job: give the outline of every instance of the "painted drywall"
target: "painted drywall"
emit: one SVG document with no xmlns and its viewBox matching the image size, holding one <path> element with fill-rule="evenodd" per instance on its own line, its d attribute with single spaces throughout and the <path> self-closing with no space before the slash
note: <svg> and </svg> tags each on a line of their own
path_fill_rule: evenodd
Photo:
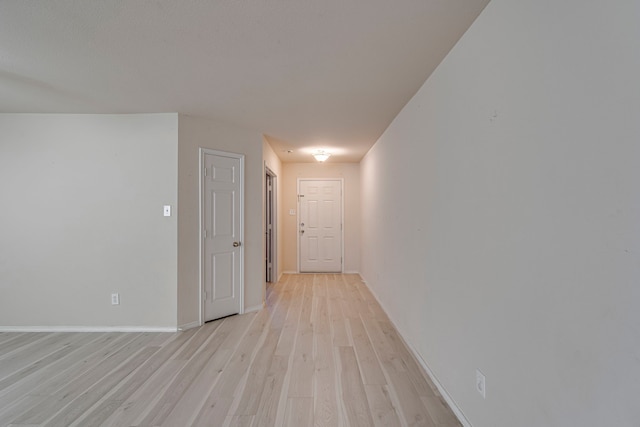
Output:
<svg viewBox="0 0 640 427">
<path fill-rule="evenodd" d="M 570 0 L 561 2 L 493 0 L 441 65 L 389 127 L 362 162 L 362 274 L 396 324 L 473 426 L 637 426 L 640 418 L 640 285 L 640 167 L 640 92 L 639 7 L 637 1 L 589 2 Z M 486 401 L 473 389 L 477 367 L 487 376 Z"/>
<path fill-rule="evenodd" d="M 276 262 L 276 280 L 282 275 L 283 269 L 283 245 L 280 243 L 283 241 L 282 210 L 283 203 L 281 195 L 282 191 L 282 162 L 273 149 L 266 138 L 263 136 L 263 158 L 265 166 L 269 168 L 276 176 L 276 237 L 277 241 Z M 267 230 L 263 228 L 263 235 Z M 266 212 L 263 204 L 263 212 Z M 263 218 L 263 224 L 267 223 Z M 263 187 L 266 185 L 263 181 Z M 264 243 L 262 248 L 266 247 Z"/>
<path fill-rule="evenodd" d="M 282 242 L 284 259 L 283 266 L 285 272 L 296 272 L 298 267 L 297 258 L 297 244 L 298 240 L 297 221 L 298 208 L 297 195 L 297 184 L 298 178 L 344 178 L 344 272 L 360 272 L 360 165 L 356 163 L 283 163 L 283 180 L 282 195 L 283 207 L 282 211 L 283 237 Z M 290 210 L 294 210 L 296 215 L 289 215 Z"/>
<path fill-rule="evenodd" d="M 0 327 L 56 328 L 61 327 L 176 327 L 177 235 L 177 216 L 163 217 L 163 205 L 177 206 L 177 164 L 178 114 L 100 115 L 48 114 L 0 114 L 0 192 L 2 203 L 0 215 Z M 111 293 L 120 293 L 121 305 L 111 306 Z"/>
<path fill-rule="evenodd" d="M 244 183 L 245 187 L 244 255 L 244 309 L 251 310 L 262 307 L 264 292 L 262 199 L 263 201 L 263 142 L 262 135 L 258 132 L 220 123 L 209 119 L 179 115 L 178 186 L 179 193 L 178 202 L 178 326 L 193 325 L 199 321 L 199 165 L 199 148 L 208 148 L 245 155 L 245 172 Z"/>
</svg>

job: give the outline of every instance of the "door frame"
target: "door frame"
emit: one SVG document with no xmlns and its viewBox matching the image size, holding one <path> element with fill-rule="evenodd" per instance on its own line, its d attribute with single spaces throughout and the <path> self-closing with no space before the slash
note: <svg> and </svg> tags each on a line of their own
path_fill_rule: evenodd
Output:
<svg viewBox="0 0 640 427">
<path fill-rule="evenodd" d="M 242 242 L 240 249 L 240 277 L 238 278 L 240 282 L 239 288 L 239 314 L 244 314 L 244 228 L 244 197 L 245 193 L 244 180 L 245 155 L 241 154 L 199 147 L 199 219 L 198 223 L 199 241 L 199 324 L 203 326 L 205 313 L 204 286 L 204 262 L 203 258 L 204 254 L 204 221 L 205 217 L 204 212 L 204 193 L 205 171 L 204 160 L 205 154 L 238 159 L 240 163 L 239 179 L 240 183 L 240 206 L 239 241 Z"/>
<path fill-rule="evenodd" d="M 344 273 L 344 231 L 345 227 L 344 222 L 344 178 L 302 178 L 298 177 L 297 182 L 296 196 L 297 202 L 296 229 L 297 266 L 297 273 L 300 274 L 300 220 L 301 222 L 300 213 L 301 212 L 300 205 L 300 181 L 340 181 L 341 201 L 341 231 L 340 235 L 341 243 L 341 268 L 340 273 Z"/>
<path fill-rule="evenodd" d="M 265 283 L 275 283 L 278 281 L 278 270 L 277 246 L 278 242 L 277 233 L 277 222 L 278 217 L 277 204 L 277 175 L 267 166 L 265 161 L 264 166 L 265 184 L 264 188 L 265 192 L 265 221 L 262 222 L 265 227 L 265 241 L 266 239 L 266 209 L 268 205 L 267 194 L 267 188 L 266 175 L 271 176 L 272 187 L 271 196 L 272 194 L 271 206 L 272 232 L 270 250 L 271 250 L 272 268 L 271 266 L 272 282 L 266 282 L 266 270 L 265 273 Z M 266 248 L 266 246 L 263 240 L 263 247 Z M 266 253 L 264 258 L 266 259 Z"/>
</svg>

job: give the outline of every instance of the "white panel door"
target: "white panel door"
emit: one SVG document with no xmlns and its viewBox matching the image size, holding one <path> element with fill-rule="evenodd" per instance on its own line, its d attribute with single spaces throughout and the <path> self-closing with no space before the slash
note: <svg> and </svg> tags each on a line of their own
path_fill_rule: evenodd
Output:
<svg viewBox="0 0 640 427">
<path fill-rule="evenodd" d="M 242 159 L 238 157 L 230 157 L 203 152 L 203 159 L 203 269 L 203 296 L 204 322 L 240 312 L 242 279 L 241 212 L 242 188 Z"/>
<path fill-rule="evenodd" d="M 299 226 L 300 272 L 342 272 L 342 180 L 299 180 Z"/>
</svg>

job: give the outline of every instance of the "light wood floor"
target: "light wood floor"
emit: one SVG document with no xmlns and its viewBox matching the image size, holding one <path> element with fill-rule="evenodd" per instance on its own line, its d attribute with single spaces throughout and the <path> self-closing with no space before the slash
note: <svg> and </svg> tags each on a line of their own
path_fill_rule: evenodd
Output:
<svg viewBox="0 0 640 427">
<path fill-rule="evenodd" d="M 390 322 L 358 275 L 285 275 L 281 281 L 269 287 L 267 293 L 267 308 L 259 312 L 223 319 L 180 333 L 0 333 L 0 426 L 218 426 L 460 426 L 458 422 L 404 345 Z"/>
</svg>

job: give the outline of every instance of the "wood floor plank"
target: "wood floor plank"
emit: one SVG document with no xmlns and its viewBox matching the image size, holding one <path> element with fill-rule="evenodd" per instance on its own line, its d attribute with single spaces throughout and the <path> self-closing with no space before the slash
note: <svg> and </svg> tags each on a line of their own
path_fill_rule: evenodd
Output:
<svg viewBox="0 0 640 427">
<path fill-rule="evenodd" d="M 254 420 L 254 415 L 236 415 L 234 416 L 229 416 L 227 422 L 224 424 L 230 427 L 251 427 Z"/>
<path fill-rule="evenodd" d="M 226 369 L 232 356 L 247 333 L 255 318 L 254 314 L 245 315 L 226 318 L 214 337 L 207 345 L 206 350 L 211 356 L 207 363 L 187 390 L 185 390 L 180 399 L 163 421 L 161 425 L 170 427 L 192 421 L 199 413 L 214 388 L 218 386 L 221 375 Z"/>
<path fill-rule="evenodd" d="M 138 334 L 135 339 L 128 343 L 122 348 L 103 359 L 97 361 L 90 369 L 86 370 L 83 374 L 61 388 L 48 395 L 48 398 L 37 408 L 32 408 L 13 421 L 14 423 L 33 424 L 41 424 L 47 421 L 46 414 L 56 414 L 89 389 L 106 377 L 114 373 L 120 364 L 130 357 L 134 355 L 144 347 L 148 339 L 142 334 Z M 46 411 L 42 411 L 42 407 L 46 407 Z"/>
<path fill-rule="evenodd" d="M 363 324 L 372 345 L 384 370 L 388 372 L 401 371 L 405 369 L 405 365 L 401 357 L 396 349 L 390 345 L 378 321 L 366 317 L 362 317 Z"/>
<path fill-rule="evenodd" d="M 330 332 L 331 323 L 329 318 L 328 305 L 328 297 L 317 297 L 313 298 L 315 308 L 312 322 L 314 331 L 314 333 L 321 334 L 325 334 Z"/>
<path fill-rule="evenodd" d="M 288 394 L 289 397 L 312 397 L 313 393 L 313 376 L 314 372 L 313 349 L 313 330 L 310 324 L 301 324 L 297 335 L 295 349 L 292 362 L 292 370 L 289 383 Z"/>
<path fill-rule="evenodd" d="M 116 338 L 110 334 L 102 334 L 88 333 L 81 334 L 75 344 L 68 349 L 60 349 L 43 359 L 17 372 L 3 380 L 3 385 L 0 389 L 0 406 L 8 406 L 13 402 L 20 399 L 28 393 L 34 393 L 44 385 L 57 379 L 68 378 L 70 371 L 76 371 L 75 366 L 99 348 L 109 348 L 109 344 Z"/>
<path fill-rule="evenodd" d="M 389 320 L 387 315 L 384 311 L 380 305 L 377 300 L 369 289 L 364 282 L 361 282 L 358 287 L 358 290 L 363 299 L 368 306 L 371 317 L 380 320 Z"/>
<path fill-rule="evenodd" d="M 23 334 L 25 333 L 19 332 L 0 332 L 0 349 L 2 349 L 2 347 L 3 343 L 16 338 L 18 336 Z"/>
<path fill-rule="evenodd" d="M 138 371 L 119 386 L 109 397 L 98 404 L 82 420 L 82 426 L 130 425 L 134 420 L 142 414 L 148 413 L 150 408 L 157 402 L 162 391 L 167 388 L 175 376 L 187 362 L 183 360 L 171 359 L 184 348 L 196 332 L 195 330 L 190 330 L 185 333 L 175 334 L 159 334 L 149 342 L 154 344 L 163 343 L 162 349 L 153 355 Z M 116 405 L 120 401 L 120 406 Z"/>
<path fill-rule="evenodd" d="M 256 415 L 267 376 L 273 359 L 279 336 L 279 331 L 275 330 L 269 330 L 266 338 L 263 344 L 257 351 L 255 359 L 251 365 L 238 408 L 235 415 Z"/>
<path fill-rule="evenodd" d="M 328 304 L 329 316 L 331 324 L 330 328 L 332 336 L 333 346 L 336 347 L 348 346 L 352 345 L 347 330 L 346 321 L 346 317 L 343 313 L 343 308 L 342 297 L 338 287 L 338 283 L 334 276 L 327 279 L 328 295 Z"/>
<path fill-rule="evenodd" d="M 31 334 L 19 334 L 14 337 L 6 342 L 2 344 L 2 350 L 0 354 L 0 360 L 6 359 L 10 357 L 14 351 L 25 351 L 30 347 L 37 344 L 39 340 L 47 338 L 47 333 L 33 333 Z"/>
<path fill-rule="evenodd" d="M 300 313 L 302 306 L 302 299 L 301 295 L 302 291 L 302 287 L 295 279 L 291 284 L 291 300 L 289 304 L 288 311 L 280 336 L 275 355 L 290 355 L 293 350 L 296 334 L 300 317 Z"/>
<path fill-rule="evenodd" d="M 221 375 L 225 370 L 233 353 L 237 347 L 240 340 L 233 332 L 233 328 L 228 332 L 222 328 L 229 325 L 223 325 L 219 332 L 221 333 L 220 339 L 225 339 L 214 352 L 208 362 L 195 380 L 191 385 L 184 393 L 171 412 L 163 421 L 161 425 L 168 426 L 172 426 L 187 422 L 191 422 L 198 414 L 213 390 L 217 385 Z M 241 331 L 241 337 L 245 331 Z"/>
<path fill-rule="evenodd" d="M 352 347 L 339 347 L 338 349 L 340 364 L 340 372 L 342 395 L 342 399 L 349 425 L 353 427 L 365 427 L 373 425 L 373 421 L 360 374 L 355 353 Z"/>
<path fill-rule="evenodd" d="M 64 345 L 59 350 L 55 351 L 23 368 L 15 371 L 10 375 L 1 380 L 0 381 L 0 390 L 4 390 L 48 365 L 67 356 L 75 350 L 79 349 L 79 346 L 68 345 Z"/>
<path fill-rule="evenodd" d="M 366 394 L 372 414 L 373 422 L 376 427 L 400 427 L 401 423 L 388 391 L 388 387 L 385 385 L 372 384 L 364 386 Z"/>
<path fill-rule="evenodd" d="M 302 300 L 301 311 L 299 321 L 302 324 L 311 324 L 312 305 L 313 291 L 313 275 L 304 275 L 301 280 L 302 292 Z"/>
<path fill-rule="evenodd" d="M 260 403 L 254 419 L 254 427 L 266 427 L 276 425 L 284 381 L 289 364 L 289 360 L 288 356 L 274 355 L 261 395 Z"/>
<path fill-rule="evenodd" d="M 421 399 L 425 405 L 430 416 L 438 427 L 457 427 L 461 426 L 460 422 L 455 417 L 446 403 L 441 397 L 431 396 L 423 396 Z"/>
<path fill-rule="evenodd" d="M 132 351 L 131 343 L 136 349 L 144 345 L 144 338 L 139 334 L 120 334 L 115 333 L 108 334 L 98 341 L 87 346 L 88 352 L 82 352 L 74 356 L 83 356 L 81 360 L 76 359 L 75 363 L 71 364 L 61 375 L 54 376 L 41 384 L 31 394 L 46 395 L 51 396 L 63 389 L 73 387 L 80 384 L 88 382 L 86 376 L 90 374 L 93 379 L 96 375 L 95 369 L 98 368 L 101 372 L 105 372 L 104 362 L 109 360 L 109 367 L 115 362 L 121 361 L 124 355 L 118 353 Z M 51 366 L 46 372 L 55 372 Z"/>
<path fill-rule="evenodd" d="M 166 345 L 146 360 L 137 372 L 116 388 L 110 396 L 86 414 L 82 423 L 83 426 L 96 426 L 100 425 L 114 413 L 118 408 L 124 402 L 130 397 L 162 366 L 181 349 L 183 350 L 189 340 L 174 340 L 168 344 L 166 338 L 164 341 Z M 220 323 L 215 323 L 207 328 L 208 333 L 213 333 Z M 150 343 L 156 343 L 161 340 L 153 339 Z M 175 357 L 175 360 L 184 360 L 179 357 Z M 184 354 L 181 350 L 178 354 Z"/>
<path fill-rule="evenodd" d="M 0 379 L 3 379 L 17 371 L 28 366 L 51 353 L 51 348 L 62 347 L 70 345 L 74 338 L 74 334 L 53 333 L 33 343 L 32 345 L 24 346 L 12 352 L 6 357 L 0 359 Z"/>
<path fill-rule="evenodd" d="M 208 426 L 222 423 L 227 416 L 230 408 L 233 402 L 233 397 L 238 386 L 244 382 L 257 345 L 262 335 L 268 327 L 268 316 L 266 311 L 262 310 L 258 314 L 252 313 L 243 316 L 253 316 L 254 318 L 249 329 L 232 356 L 228 364 L 218 380 L 214 389 L 207 398 L 203 406 L 195 420 L 193 425 L 200 426 Z"/>
<path fill-rule="evenodd" d="M 298 397 L 296 398 L 288 398 L 284 427 L 290 427 L 313 426 L 313 398 L 303 398 Z"/>
<path fill-rule="evenodd" d="M 44 424 L 47 427 L 65 427 L 69 425 L 80 417 L 90 408 L 101 399 L 117 384 L 139 367 L 155 353 L 160 349 L 157 347 L 144 347 L 126 362 L 116 369 L 112 371 L 98 382 L 92 386 L 85 392 L 81 394 L 49 421 Z"/>
<path fill-rule="evenodd" d="M 386 380 L 383 372 L 361 320 L 358 318 L 350 318 L 349 323 L 358 363 L 361 371 L 364 384 L 386 384 Z"/>
<path fill-rule="evenodd" d="M 332 340 L 334 348 L 335 347 L 351 346 L 351 341 L 348 334 L 346 324 L 346 319 L 342 318 L 337 319 L 333 319 L 331 322 Z"/>
<path fill-rule="evenodd" d="M 221 347 L 215 352 L 198 377 L 184 393 L 180 399 L 173 408 L 160 425 L 168 427 L 179 425 L 191 425 L 192 421 L 197 416 L 210 392 L 217 382 L 221 373 L 228 362 L 232 351 L 226 348 Z"/>
<path fill-rule="evenodd" d="M 92 341 L 81 349 L 72 353 L 67 357 L 61 359 L 57 362 L 43 368 L 0 393 L 0 406 L 8 406 L 20 399 L 20 402 L 12 409 L 20 408 L 21 415 L 30 411 L 34 413 L 42 413 L 45 419 L 53 415 L 47 412 L 48 407 L 56 400 L 51 398 L 51 394 L 72 382 L 106 358 L 114 354 L 136 338 L 139 334 L 99 334 L 97 340 Z M 26 394 L 43 397 L 37 405 L 31 405 L 28 400 L 22 399 Z M 93 334 L 88 334 L 90 339 Z"/>
<path fill-rule="evenodd" d="M 170 360 L 164 364 L 137 390 L 128 398 L 122 402 L 121 406 L 111 413 L 100 426 L 105 427 L 133 426 L 139 424 L 138 420 L 144 419 L 150 412 L 168 388 L 170 383 L 177 374 L 184 366 L 186 362 L 182 360 Z"/>
<path fill-rule="evenodd" d="M 142 421 L 141 425 L 160 425 L 171 412 L 181 399 L 184 393 L 195 379 L 201 372 L 206 364 L 212 356 L 212 352 L 208 351 L 200 351 L 188 361 L 183 368 L 174 378 L 169 386 L 168 390 L 156 404 L 147 418 Z M 193 355 L 193 351 L 189 348 L 199 347 L 206 341 L 201 338 L 192 343 L 190 342 L 178 355 L 184 355 L 186 349 L 190 349 L 186 353 Z M 214 334 L 220 323 L 209 325 L 205 325 L 209 339 Z M 193 340 L 205 334 L 197 334 L 191 339 Z M 184 360 L 184 357 L 176 357 L 175 360 Z"/>
<path fill-rule="evenodd" d="M 280 281 L 267 286 L 265 308 L 261 311 L 228 318 L 176 333 L 0 333 L 0 426 L 21 425 L 85 427 L 158 426 L 316 426 L 407 426 L 460 427 L 458 421 L 359 275 L 323 274 L 284 274 Z"/>
<path fill-rule="evenodd" d="M 390 376 L 391 385 L 390 387 L 397 396 L 398 408 L 401 416 L 406 422 L 408 426 L 436 427 L 435 423 L 430 416 L 426 407 L 418 395 L 413 385 L 407 372 L 396 372 Z"/>
<path fill-rule="evenodd" d="M 39 396 L 27 395 L 10 404 L 4 404 L 0 405 L 0 425 L 5 426 L 13 423 L 11 421 L 17 418 L 27 410 L 31 408 L 39 407 L 47 398 L 46 396 Z"/>
<path fill-rule="evenodd" d="M 334 359 L 332 342 L 329 334 L 315 334 L 315 372 L 314 395 L 314 427 L 325 427 L 337 426 L 339 423 L 339 413 L 337 401 L 337 386 L 336 382 L 337 374 Z"/>
<path fill-rule="evenodd" d="M 188 360 L 198 351 L 205 341 L 207 341 L 224 320 L 222 319 L 206 323 L 195 331 L 197 331 L 193 336 L 181 350 L 174 358 L 177 360 Z"/>
<path fill-rule="evenodd" d="M 390 322 L 380 321 L 379 323 L 383 332 L 389 343 L 395 350 L 396 354 L 400 357 L 403 369 L 409 372 L 409 377 L 419 396 L 427 396 L 432 395 L 433 391 L 426 379 L 426 375 L 422 370 L 398 333 Z"/>
</svg>

